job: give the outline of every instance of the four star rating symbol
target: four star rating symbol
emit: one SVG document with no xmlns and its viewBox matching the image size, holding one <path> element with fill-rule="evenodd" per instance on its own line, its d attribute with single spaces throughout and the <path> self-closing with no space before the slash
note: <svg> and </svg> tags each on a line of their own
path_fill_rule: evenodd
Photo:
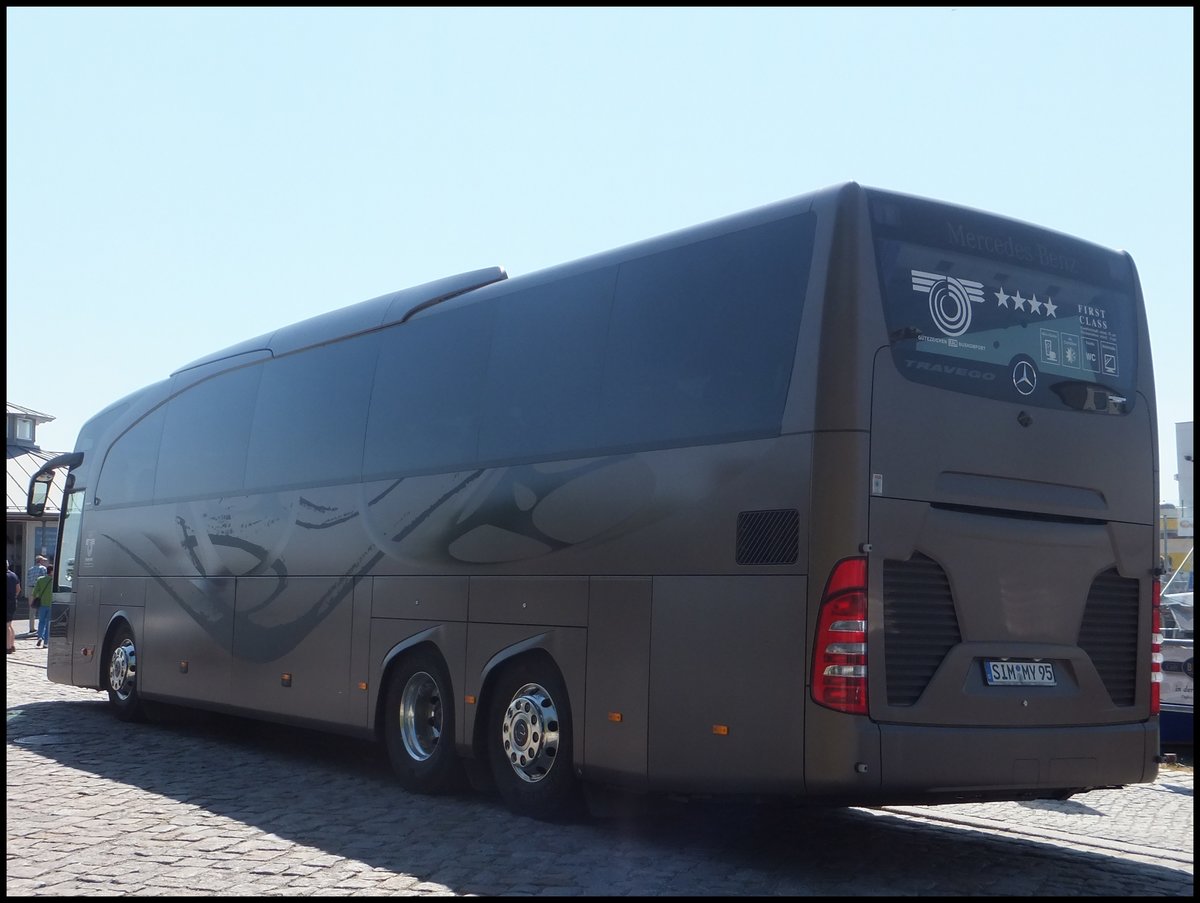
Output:
<svg viewBox="0 0 1200 903">
<path fill-rule="evenodd" d="M 1057 318 L 1056 312 L 1058 307 L 1049 297 L 1044 301 L 1039 301 L 1035 294 L 1027 299 L 1022 296 L 1019 290 L 1011 295 L 1006 292 L 1002 285 L 999 291 L 993 293 L 997 300 L 998 307 L 1009 308 L 1009 301 L 1013 302 L 1013 310 L 1024 311 L 1027 303 L 1031 313 L 1041 314 L 1044 307 L 1044 314 L 1047 318 L 1052 317 Z"/>
</svg>

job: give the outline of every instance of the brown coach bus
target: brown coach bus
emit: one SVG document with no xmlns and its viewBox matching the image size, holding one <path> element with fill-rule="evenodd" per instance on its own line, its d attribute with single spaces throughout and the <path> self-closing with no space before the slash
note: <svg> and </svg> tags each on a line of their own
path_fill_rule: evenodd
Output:
<svg viewBox="0 0 1200 903">
<path fill-rule="evenodd" d="M 432 793 L 457 785 L 464 769 L 488 777 L 513 811 L 545 819 L 572 812 L 585 786 L 649 793 L 775 797 L 839 805 L 1035 799 L 1154 780 L 1159 749 L 1157 465 L 1155 395 L 1143 295 L 1131 256 L 1011 218 L 847 183 L 521 277 L 495 267 L 461 274 L 332 311 L 204 357 L 106 408 L 83 426 L 74 451 L 51 461 L 31 482 L 29 510 L 39 513 L 54 469 L 67 467 L 48 667 L 50 680 L 105 691 L 118 718 L 135 721 L 162 703 L 196 707 L 381 739 L 404 789 Z"/>
</svg>

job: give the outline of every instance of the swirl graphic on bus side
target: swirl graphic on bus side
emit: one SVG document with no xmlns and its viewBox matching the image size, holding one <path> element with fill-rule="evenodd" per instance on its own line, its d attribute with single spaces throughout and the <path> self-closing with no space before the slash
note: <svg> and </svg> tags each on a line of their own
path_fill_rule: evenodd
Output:
<svg viewBox="0 0 1200 903">
<path fill-rule="evenodd" d="M 969 329 L 972 317 L 971 302 L 983 303 L 983 283 L 923 271 L 911 270 L 912 288 L 916 291 L 928 293 L 930 314 L 935 324 L 943 334 L 952 337 L 960 336 Z"/>
</svg>

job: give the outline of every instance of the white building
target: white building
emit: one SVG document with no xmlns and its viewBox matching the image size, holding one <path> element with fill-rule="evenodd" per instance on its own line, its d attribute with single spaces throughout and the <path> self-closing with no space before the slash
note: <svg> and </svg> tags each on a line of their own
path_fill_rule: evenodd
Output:
<svg viewBox="0 0 1200 903">
<path fill-rule="evenodd" d="M 35 519 L 26 514 L 26 499 L 30 479 L 45 462 L 60 453 L 42 451 L 35 440 L 38 425 L 51 421 L 54 417 L 8 402 L 7 407 L 7 491 L 6 534 L 7 558 L 25 590 L 26 575 L 36 555 L 42 554 L 53 560 L 57 543 L 58 521 L 64 490 L 64 474 L 62 470 L 56 472 L 43 516 Z M 18 603 L 17 624 L 27 615 L 27 603 Z"/>
</svg>

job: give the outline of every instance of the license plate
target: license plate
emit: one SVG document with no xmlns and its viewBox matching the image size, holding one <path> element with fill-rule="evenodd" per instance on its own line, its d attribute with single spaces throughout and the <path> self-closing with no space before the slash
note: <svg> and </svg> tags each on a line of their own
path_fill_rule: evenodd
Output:
<svg viewBox="0 0 1200 903">
<path fill-rule="evenodd" d="M 985 676 L 988 685 L 997 686 L 1056 686 L 1056 678 L 1053 664 L 1048 662 L 1008 661 L 986 660 L 984 664 Z"/>
</svg>

